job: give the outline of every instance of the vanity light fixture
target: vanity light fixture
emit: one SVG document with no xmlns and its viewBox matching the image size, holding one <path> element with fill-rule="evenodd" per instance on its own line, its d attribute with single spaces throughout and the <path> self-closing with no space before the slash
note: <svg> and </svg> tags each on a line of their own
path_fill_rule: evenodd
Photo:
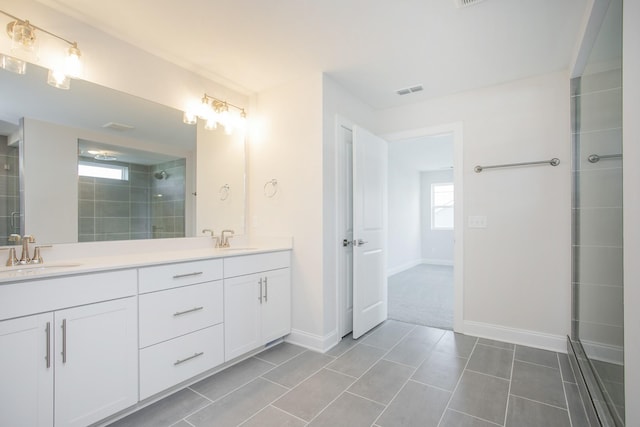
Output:
<svg viewBox="0 0 640 427">
<path fill-rule="evenodd" d="M 27 20 L 23 20 L 0 9 L 0 12 L 14 20 L 7 24 L 6 31 L 11 40 L 11 53 L 21 51 L 29 53 L 34 53 L 37 49 L 37 31 L 41 32 L 60 40 L 69 45 L 66 51 L 65 59 L 61 63 L 59 68 L 49 69 L 48 79 L 48 83 L 55 87 L 63 89 L 70 89 L 70 78 L 80 78 L 82 74 L 82 68 L 81 53 L 76 42 L 70 41 L 41 27 L 34 25 Z M 26 60 L 3 54 L 0 57 L 0 68 L 20 74 L 26 74 Z"/>
<path fill-rule="evenodd" d="M 196 111 L 185 111 L 183 117 L 183 122 L 187 124 L 196 124 L 198 118 L 205 120 L 205 129 L 210 130 L 216 130 L 219 124 L 223 126 L 227 134 L 231 134 L 235 128 L 244 130 L 246 126 L 246 119 L 247 115 L 245 109 L 220 99 L 216 98 L 205 93 Z"/>
</svg>

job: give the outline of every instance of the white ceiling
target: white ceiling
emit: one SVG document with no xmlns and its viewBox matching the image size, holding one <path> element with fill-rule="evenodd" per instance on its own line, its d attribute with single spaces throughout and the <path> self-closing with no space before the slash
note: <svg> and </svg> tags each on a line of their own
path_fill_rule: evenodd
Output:
<svg viewBox="0 0 640 427">
<path fill-rule="evenodd" d="M 474 6 L 457 9 L 453 0 L 184 0 L 180 1 L 136 0 L 39 0 L 46 4 L 179 65 L 218 81 L 230 81 L 247 92 L 259 92 L 313 72 L 325 71 L 353 94 L 375 108 L 386 108 L 568 68 L 578 39 L 578 33 L 589 0 L 486 0 Z M 402 96 L 395 95 L 395 90 L 423 83 L 425 91 Z"/>
</svg>

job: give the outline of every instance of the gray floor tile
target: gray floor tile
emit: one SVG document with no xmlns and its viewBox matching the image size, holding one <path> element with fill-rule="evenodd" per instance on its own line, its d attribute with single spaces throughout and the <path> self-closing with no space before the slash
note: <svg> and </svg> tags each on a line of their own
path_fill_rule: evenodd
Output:
<svg viewBox="0 0 640 427">
<path fill-rule="evenodd" d="M 383 405 L 362 398 L 349 393 L 345 392 L 314 419 L 309 425 L 309 427 L 369 427 L 384 409 Z"/>
<path fill-rule="evenodd" d="M 407 337 L 424 343 L 429 344 L 435 345 L 445 334 L 446 330 L 431 327 L 418 325 L 407 335 Z"/>
<path fill-rule="evenodd" d="M 278 400 L 272 405 L 305 420 L 310 421 L 324 408 L 335 399 L 353 383 L 354 379 L 336 372 L 323 369 L 294 388 Z"/>
<path fill-rule="evenodd" d="M 427 384 L 448 390 L 453 391 L 462 373 L 467 362 L 467 359 L 441 353 L 433 352 L 429 358 L 419 367 L 413 375 L 411 379 Z"/>
<path fill-rule="evenodd" d="M 520 345 L 516 345 L 515 359 L 518 360 L 541 365 L 556 369 L 559 369 L 558 355 L 554 352 Z"/>
<path fill-rule="evenodd" d="M 449 409 L 445 413 L 445 414 L 439 427 L 495 427 L 498 425 L 481 419 Z"/>
<path fill-rule="evenodd" d="M 622 365 L 618 365 L 606 362 L 595 360 L 590 360 L 600 378 L 605 381 L 610 381 L 622 383 L 624 382 L 624 368 Z"/>
<path fill-rule="evenodd" d="M 312 351 L 305 351 L 287 362 L 284 363 L 263 375 L 263 377 L 289 388 L 293 388 L 308 377 L 334 360 L 334 358 Z"/>
<path fill-rule="evenodd" d="M 560 367 L 563 381 L 567 382 L 576 383 L 575 377 L 571 365 L 568 355 L 562 353 L 558 353 Z"/>
<path fill-rule="evenodd" d="M 255 356 L 255 357 L 268 362 L 278 365 L 284 362 L 307 350 L 305 348 L 298 346 L 285 342 L 284 342 L 262 352 Z"/>
<path fill-rule="evenodd" d="M 509 406 L 505 427 L 571 427 L 567 410 L 558 408 L 515 396 L 511 396 L 509 400 Z"/>
<path fill-rule="evenodd" d="M 285 393 L 287 389 L 278 385 L 258 377 L 257 379 L 253 381 L 187 418 L 187 421 L 197 427 L 214 425 L 217 427 L 236 426 L 264 408 L 266 406 Z"/>
<path fill-rule="evenodd" d="M 246 422 L 240 425 L 242 427 L 304 427 L 307 423 L 272 406 L 267 406 L 266 408 L 259 412 Z"/>
<path fill-rule="evenodd" d="M 173 427 L 193 427 L 190 424 L 183 420 L 179 421 L 179 422 L 172 425 L 170 426 Z"/>
<path fill-rule="evenodd" d="M 329 356 L 338 357 L 342 355 L 347 351 L 360 342 L 352 338 L 352 334 L 350 334 L 344 337 L 343 337 L 341 341 L 335 346 L 325 353 L 325 354 Z"/>
<path fill-rule="evenodd" d="M 449 405 L 450 408 L 479 418 L 500 424 L 504 423 L 505 414 L 509 387 L 509 381 L 491 376 L 469 371 L 465 371 Z"/>
<path fill-rule="evenodd" d="M 419 338 L 407 336 L 388 353 L 384 357 L 384 359 L 411 366 L 417 367 L 429 356 L 435 343 L 425 342 Z"/>
<path fill-rule="evenodd" d="M 515 346 L 514 344 L 506 342 L 494 340 L 483 338 L 479 338 L 478 343 L 481 344 L 499 348 L 510 350 L 514 350 Z"/>
<path fill-rule="evenodd" d="M 392 320 L 388 320 L 373 332 L 362 340 L 362 343 L 380 348 L 386 349 L 388 350 L 398 343 L 414 326 L 410 324 Z"/>
<path fill-rule="evenodd" d="M 354 347 L 333 362 L 328 366 L 329 368 L 354 377 L 359 377 L 378 361 L 386 352 L 386 350 L 361 344 Z"/>
<path fill-rule="evenodd" d="M 566 382 L 564 384 L 569 413 L 573 427 L 585 426 L 589 426 L 588 418 L 587 418 L 583 403 L 579 394 L 578 384 Z"/>
<path fill-rule="evenodd" d="M 193 385 L 190 388 L 212 400 L 216 400 L 239 387 L 253 380 L 264 373 L 274 368 L 274 365 L 254 358 L 249 358 Z"/>
<path fill-rule="evenodd" d="M 434 347 L 434 351 L 450 354 L 460 357 L 468 358 L 472 352 L 478 338 L 470 336 L 447 331 Z"/>
<path fill-rule="evenodd" d="M 533 400 L 564 408 L 566 408 L 566 403 L 562 381 L 558 370 L 542 366 L 519 361 L 514 361 L 513 377 L 511 387 L 511 394 Z"/>
<path fill-rule="evenodd" d="M 382 427 L 408 427 L 412 426 L 431 427 L 437 426 L 451 396 L 449 392 L 425 385 L 417 383 L 413 381 L 409 381 L 402 389 L 389 405 L 377 421 L 376 424 Z"/>
<path fill-rule="evenodd" d="M 160 427 L 169 426 L 177 422 L 186 416 L 203 407 L 211 403 L 207 399 L 188 389 L 184 389 L 175 393 L 170 396 L 140 410 L 110 425 L 112 427 Z"/>
<path fill-rule="evenodd" d="M 350 387 L 348 391 L 358 395 L 387 405 L 395 395 L 402 387 L 414 371 L 412 368 L 383 360 L 381 360 Z"/>
<path fill-rule="evenodd" d="M 495 376 L 506 379 L 510 379 L 513 360 L 513 351 L 481 344 L 477 344 L 469 360 L 467 369 L 486 374 Z"/>
</svg>

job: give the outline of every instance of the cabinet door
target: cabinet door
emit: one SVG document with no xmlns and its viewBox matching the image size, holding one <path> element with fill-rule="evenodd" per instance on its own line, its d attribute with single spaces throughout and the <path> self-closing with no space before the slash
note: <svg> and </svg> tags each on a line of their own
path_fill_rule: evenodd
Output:
<svg viewBox="0 0 640 427">
<path fill-rule="evenodd" d="M 52 341 L 53 313 L 48 313 L 0 322 L 0 425 L 16 427 L 22 426 L 36 427 L 53 426 L 53 386 Z"/>
<path fill-rule="evenodd" d="M 55 312 L 56 338 L 55 419 L 56 427 L 85 426 L 108 416 L 137 402 L 137 305 L 135 297 L 121 299 L 73 308 Z"/>
<path fill-rule="evenodd" d="M 291 329 L 291 300 L 290 277 L 290 269 L 287 268 L 268 272 L 263 274 L 265 281 L 263 281 L 263 304 L 261 305 L 262 313 L 262 340 L 261 344 L 265 344 L 290 333 Z"/>
<path fill-rule="evenodd" d="M 252 274 L 224 280 L 224 316 L 225 338 L 225 361 L 228 361 L 258 347 L 262 344 L 260 336 L 261 327 L 260 314 L 260 304 L 261 294 L 260 279 L 264 276 L 259 274 Z"/>
</svg>

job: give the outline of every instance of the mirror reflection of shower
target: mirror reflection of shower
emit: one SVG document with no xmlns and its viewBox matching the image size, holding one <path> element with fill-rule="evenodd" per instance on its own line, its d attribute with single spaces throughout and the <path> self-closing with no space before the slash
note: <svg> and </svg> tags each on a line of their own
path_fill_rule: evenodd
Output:
<svg viewBox="0 0 640 427">
<path fill-rule="evenodd" d="M 154 178 L 158 180 L 165 180 L 169 178 L 169 174 L 164 170 L 159 171 L 154 173 Z"/>
</svg>

